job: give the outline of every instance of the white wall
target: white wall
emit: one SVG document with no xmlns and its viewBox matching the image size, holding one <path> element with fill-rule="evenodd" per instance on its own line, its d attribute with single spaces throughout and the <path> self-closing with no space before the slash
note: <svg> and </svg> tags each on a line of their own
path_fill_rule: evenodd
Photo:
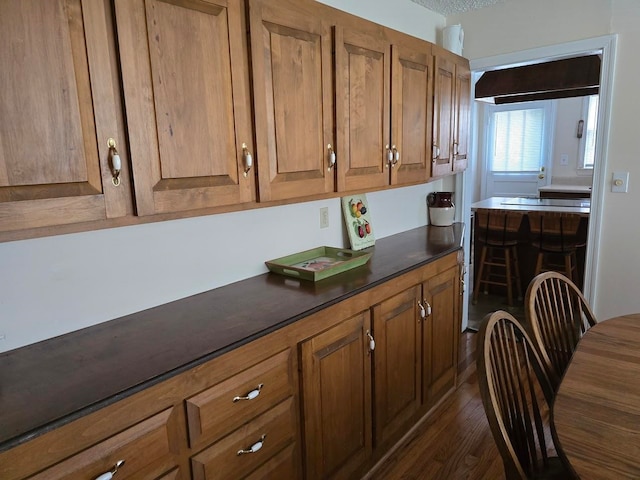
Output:
<svg viewBox="0 0 640 480">
<path fill-rule="evenodd" d="M 640 255 L 636 252 L 640 234 L 640 223 L 634 214 L 635 206 L 640 205 L 640 163 L 637 157 L 637 135 L 634 131 L 637 124 L 637 114 L 640 109 L 640 97 L 637 93 L 637 80 L 640 76 L 640 64 L 637 53 L 640 42 L 640 3 L 636 0 L 538 0 L 509 0 L 495 6 L 447 18 L 448 23 L 461 23 L 465 32 L 464 55 L 471 59 L 481 58 L 610 34 L 618 34 L 614 81 L 606 180 L 604 191 L 601 241 L 596 250 L 599 260 L 599 270 L 596 275 L 595 308 L 597 316 L 602 319 L 626 313 L 640 311 L 640 297 L 638 290 L 640 275 Z M 617 170 L 630 172 L 629 193 L 616 195 L 610 191 L 611 172 Z"/>
<path fill-rule="evenodd" d="M 580 140 L 577 136 L 577 125 L 579 120 L 584 119 L 583 110 L 584 97 L 557 99 L 557 108 L 552 163 L 552 183 L 576 185 L 592 185 L 592 171 L 579 169 Z M 567 155 L 569 162 L 565 165 L 561 164 L 561 155 Z"/>
<path fill-rule="evenodd" d="M 340 209 L 340 199 L 335 199 L 119 228 L 5 243 L 0 245 L 0 351 L 5 351 L 191 295 L 252 276 L 266 272 L 264 261 L 322 245 L 348 246 Z M 432 190 L 453 190 L 455 178 L 450 178 L 423 185 L 367 194 L 376 239 L 427 224 L 426 195 Z M 382 1 L 333 0 L 331 4 L 425 39 L 436 38 L 436 27 L 444 25 L 444 18 L 406 0 Z M 319 229 L 319 208 L 329 207 L 329 229 Z"/>
</svg>

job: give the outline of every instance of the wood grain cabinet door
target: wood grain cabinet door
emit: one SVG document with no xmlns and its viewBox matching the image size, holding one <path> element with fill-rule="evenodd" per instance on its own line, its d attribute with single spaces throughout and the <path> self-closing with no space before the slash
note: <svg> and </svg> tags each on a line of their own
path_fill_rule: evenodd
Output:
<svg viewBox="0 0 640 480">
<path fill-rule="evenodd" d="M 468 63 L 461 61 L 456 65 L 455 88 L 455 107 L 453 143 L 453 170 L 456 172 L 465 170 L 468 165 L 468 153 L 470 129 L 471 93 L 471 75 Z"/>
<path fill-rule="evenodd" d="M 322 5 L 312 2 L 249 0 L 253 85 L 260 201 L 281 200 L 327 193 L 335 191 L 335 171 L 331 169 L 329 145 L 334 148 L 333 78 L 331 29 L 318 12 Z"/>
<path fill-rule="evenodd" d="M 253 154 L 244 2 L 240 0 L 116 0 L 116 13 L 126 111 L 129 131 L 137 210 L 138 216 L 174 212 L 250 202 L 255 198 L 254 169 L 244 175 L 247 166 L 247 153 Z"/>
<path fill-rule="evenodd" d="M 390 140 L 390 77 L 391 51 L 389 42 L 385 39 L 382 30 L 378 34 L 362 32 L 351 28 L 336 27 L 336 111 L 338 152 L 337 169 L 338 191 L 361 190 L 386 186 L 390 180 L 390 164 L 387 159 L 387 150 Z"/>
<path fill-rule="evenodd" d="M 392 146 L 396 147 L 399 159 L 391 169 L 391 185 L 423 183 L 429 180 L 431 173 L 431 159 L 433 95 L 433 61 L 430 44 L 416 40 L 410 43 L 407 39 L 407 44 L 394 44 L 392 48 L 393 55 L 392 72 Z"/>
<path fill-rule="evenodd" d="M 370 311 L 365 311 L 304 342 L 300 345 L 303 388 L 304 439 L 306 466 L 306 479 L 348 478 L 370 457 L 372 449 L 371 430 L 371 360 L 366 332 L 370 330 Z"/>
<path fill-rule="evenodd" d="M 455 73 L 455 63 L 443 53 L 435 55 L 434 84 L 433 129 L 433 145 L 431 175 L 435 177 L 449 174 L 453 172 L 452 159 L 453 127 L 454 111 Z"/>
<path fill-rule="evenodd" d="M 373 318 L 374 334 L 376 343 L 374 369 L 375 386 L 374 395 L 375 424 L 374 424 L 376 447 L 388 439 L 395 433 L 406 426 L 406 422 L 417 412 L 421 404 L 421 385 L 422 379 L 421 362 L 422 328 L 418 302 L 422 302 L 421 293 L 423 288 L 419 285 L 394 296 L 373 307 Z"/>
<path fill-rule="evenodd" d="M 0 232 L 97 220 L 126 215 L 131 209 L 131 197 L 127 183 L 125 138 L 118 119 L 119 112 L 118 73 L 115 65 L 115 50 L 109 1 L 60 0 L 42 1 L 7 0 L 2 2 L 0 18 L 0 117 Z M 120 145 L 124 165 L 119 187 L 112 185 L 107 141 L 111 137 Z"/>
<path fill-rule="evenodd" d="M 423 284 L 423 292 L 424 298 L 431 307 L 431 314 L 427 316 L 423 324 L 423 404 L 434 405 L 445 394 L 451 389 L 455 387 L 457 368 L 457 354 L 459 330 L 459 310 L 460 306 L 459 295 L 459 267 L 457 266 L 435 276 Z"/>
</svg>

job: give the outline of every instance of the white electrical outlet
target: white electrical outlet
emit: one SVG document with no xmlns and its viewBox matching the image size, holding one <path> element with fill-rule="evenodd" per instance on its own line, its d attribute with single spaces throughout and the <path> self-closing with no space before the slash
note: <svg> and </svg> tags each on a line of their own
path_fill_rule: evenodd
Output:
<svg viewBox="0 0 640 480">
<path fill-rule="evenodd" d="M 323 207 L 321 208 L 320 209 L 320 228 L 328 228 L 329 226 L 329 218 L 328 207 Z"/>
<path fill-rule="evenodd" d="M 560 165 L 566 166 L 567 164 L 568 166 L 568 154 L 562 154 L 560 158 Z"/>
</svg>

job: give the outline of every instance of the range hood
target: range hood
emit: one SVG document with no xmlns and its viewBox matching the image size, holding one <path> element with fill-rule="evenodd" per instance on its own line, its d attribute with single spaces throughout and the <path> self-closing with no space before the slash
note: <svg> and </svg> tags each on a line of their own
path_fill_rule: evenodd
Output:
<svg viewBox="0 0 640 480">
<path fill-rule="evenodd" d="M 584 56 L 484 72 L 476 84 L 475 89 L 475 96 L 476 100 L 499 104 L 592 95 L 598 94 L 599 90 L 601 59 L 599 55 Z"/>
</svg>

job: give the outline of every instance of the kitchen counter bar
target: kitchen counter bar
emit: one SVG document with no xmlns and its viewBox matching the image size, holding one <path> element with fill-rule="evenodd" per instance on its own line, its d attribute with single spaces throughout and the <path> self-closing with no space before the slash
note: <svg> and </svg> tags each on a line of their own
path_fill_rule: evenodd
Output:
<svg viewBox="0 0 640 480">
<path fill-rule="evenodd" d="M 500 209 L 524 212 L 536 211 L 549 212 L 577 213 L 583 216 L 588 216 L 590 212 L 590 199 L 568 199 L 517 197 L 512 198 L 504 197 L 491 197 L 471 204 L 471 209 L 474 211 L 481 208 L 494 209 Z"/>
<path fill-rule="evenodd" d="M 41 342 L 0 354 L 0 452 L 8 449 L 158 383 L 357 294 L 460 249 L 465 225 L 457 223 L 449 227 L 426 226 L 377 240 L 371 259 L 366 265 L 314 283 L 268 273 Z"/>
</svg>

